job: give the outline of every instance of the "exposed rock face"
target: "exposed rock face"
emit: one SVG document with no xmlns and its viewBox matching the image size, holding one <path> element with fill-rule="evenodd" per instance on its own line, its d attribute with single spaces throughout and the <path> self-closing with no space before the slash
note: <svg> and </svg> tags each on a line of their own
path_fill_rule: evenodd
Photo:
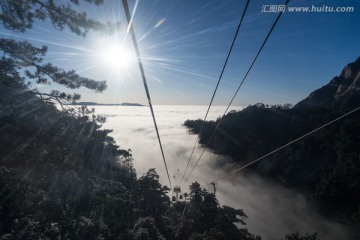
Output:
<svg viewBox="0 0 360 240">
<path fill-rule="evenodd" d="M 327 109 L 336 107 L 339 108 L 353 108 L 360 105 L 360 56 L 356 61 L 347 65 L 342 71 L 339 76 L 335 77 L 326 85 L 318 89 L 313 92 L 306 98 L 294 106 L 296 108 L 310 108 L 319 107 Z"/>
</svg>

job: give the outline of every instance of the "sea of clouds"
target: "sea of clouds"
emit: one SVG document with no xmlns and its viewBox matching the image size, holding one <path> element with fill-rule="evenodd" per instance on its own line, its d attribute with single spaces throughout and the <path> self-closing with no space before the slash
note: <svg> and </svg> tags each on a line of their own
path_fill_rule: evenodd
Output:
<svg viewBox="0 0 360 240">
<path fill-rule="evenodd" d="M 283 238 L 288 233 L 299 231 L 303 233 L 310 233 L 317 232 L 320 238 L 330 240 L 350 238 L 345 227 L 339 224 L 325 219 L 313 210 L 305 197 L 301 194 L 285 188 L 276 183 L 255 174 L 245 175 L 239 172 L 218 183 L 216 195 L 221 204 L 243 209 L 249 218 L 246 220 L 249 231 L 270 240 Z M 102 127 L 106 129 L 113 129 L 111 135 L 122 149 L 131 149 L 134 157 L 134 165 L 140 178 L 149 168 L 155 168 L 160 176 L 160 183 L 169 185 L 149 107 L 112 106 L 98 106 L 95 113 L 107 116 L 107 120 Z M 198 136 L 188 132 L 182 124 L 188 119 L 202 119 L 206 112 L 207 106 L 153 106 L 173 187 L 179 184 L 183 175 L 189 156 Z M 199 162 L 197 167 L 187 182 L 181 185 L 183 192 L 188 192 L 188 185 L 196 180 L 203 186 L 222 176 L 238 166 L 231 163 L 227 157 L 217 155 L 207 150 Z M 215 106 L 210 109 L 208 120 L 214 120 L 223 114 L 225 107 Z M 197 146 L 188 170 L 191 170 L 202 150 L 202 146 Z M 219 167 L 218 161 L 227 162 Z M 234 107 L 233 110 L 241 110 L 241 107 Z M 207 190 L 212 191 L 212 185 Z"/>
</svg>

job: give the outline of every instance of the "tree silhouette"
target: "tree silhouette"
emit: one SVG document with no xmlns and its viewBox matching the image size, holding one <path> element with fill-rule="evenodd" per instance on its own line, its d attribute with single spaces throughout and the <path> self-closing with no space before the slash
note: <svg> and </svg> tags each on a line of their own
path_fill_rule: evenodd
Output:
<svg viewBox="0 0 360 240">
<path fill-rule="evenodd" d="M 84 87 L 96 92 L 101 92 L 105 90 L 107 86 L 105 81 L 98 81 L 81 76 L 74 70 L 67 71 L 44 61 L 43 57 L 45 56 L 48 50 L 46 46 L 36 47 L 26 41 L 17 41 L 9 39 L 0 36 L 0 50 L 2 53 L 0 60 L 0 83 L 2 88 L 7 87 L 13 89 L 15 85 L 27 83 L 27 87 L 31 87 L 31 83 L 44 84 L 56 83 L 71 89 L 76 89 Z M 43 21 L 48 18 L 56 29 L 61 30 L 65 28 L 78 35 L 85 36 L 89 30 L 94 30 L 109 33 L 114 30 L 115 25 L 110 23 L 104 24 L 87 17 L 87 13 L 75 11 L 75 7 L 79 4 L 79 0 L 72 0 L 64 1 L 60 4 L 50 0 L 17 1 L 7 0 L 0 1 L 0 21 L 5 29 L 18 33 L 22 33 L 31 28 L 36 20 Z M 69 94 L 55 90 L 48 92 L 41 92 L 36 88 L 32 86 L 31 93 L 38 96 L 44 101 L 49 102 L 58 101 L 65 110 L 64 103 L 71 103 L 80 99 L 80 94 Z M 98 5 L 104 2 L 101 0 L 86 0 L 86 2 Z M 11 104 L 15 104 L 9 100 Z"/>
<path fill-rule="evenodd" d="M 305 235 L 302 235 L 298 232 L 294 233 L 288 234 L 285 236 L 285 240 L 319 240 L 319 237 L 318 239 L 317 233 L 311 234 L 306 233 Z"/>
<path fill-rule="evenodd" d="M 201 189 L 200 184 L 197 182 L 193 182 L 189 187 L 190 191 L 191 201 L 190 201 L 193 206 L 197 209 L 200 207 L 203 201 L 203 193 Z"/>
<path fill-rule="evenodd" d="M 39 20 L 43 21 L 48 18 L 50 19 L 53 26 L 61 31 L 66 27 L 75 34 L 85 36 L 90 29 L 107 32 L 114 30 L 114 24 L 108 23 L 104 24 L 90 18 L 88 18 L 86 12 L 79 12 L 75 10 L 73 6 L 79 5 L 80 0 L 70 0 L 62 1 L 62 4 L 56 3 L 58 1 L 48 0 L 16 1 L 7 0 L 1 0 L 0 5 L 1 9 L 0 20 L 5 28 L 17 32 L 24 32 L 28 29 L 32 28 L 35 20 Z M 86 2 L 98 5 L 102 4 L 104 0 L 83 0 Z"/>
<path fill-rule="evenodd" d="M 149 169 L 146 174 L 138 179 L 138 182 L 135 197 L 135 201 L 137 201 L 141 217 L 150 217 L 154 219 L 156 228 L 167 238 L 171 238 L 172 234 L 173 234 L 170 225 L 169 227 L 170 221 L 166 216 L 166 212 L 170 204 L 170 199 L 167 194 L 170 189 L 166 186 L 162 186 L 159 182 L 159 176 L 155 169 Z"/>
</svg>

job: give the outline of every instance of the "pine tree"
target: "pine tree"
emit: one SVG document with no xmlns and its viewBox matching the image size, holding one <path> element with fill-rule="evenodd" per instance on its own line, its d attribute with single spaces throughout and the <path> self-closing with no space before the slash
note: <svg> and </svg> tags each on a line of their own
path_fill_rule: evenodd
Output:
<svg viewBox="0 0 360 240">
<path fill-rule="evenodd" d="M 64 103 L 71 103 L 80 99 L 80 94 L 69 94 L 55 90 L 48 92 L 42 92 L 34 87 L 31 87 L 31 83 L 46 84 L 56 83 L 71 89 L 77 89 L 81 87 L 87 88 L 95 92 L 101 92 L 105 90 L 107 86 L 105 81 L 98 81 L 81 76 L 74 70 L 67 71 L 48 62 L 44 62 L 44 57 L 48 50 L 47 46 L 37 47 L 26 41 L 16 41 L 8 38 L 0 37 L 0 50 L 2 53 L 0 60 L 0 82 L 2 94 L 17 87 L 22 86 L 27 82 L 27 87 L 31 88 L 30 93 L 38 96 L 42 100 L 48 102 L 58 101 L 64 109 Z M 34 23 L 39 20 L 42 21 L 49 19 L 55 29 L 62 30 L 66 28 L 75 34 L 81 36 L 86 36 L 89 30 L 92 30 L 110 33 L 114 30 L 116 24 L 106 23 L 101 23 L 93 19 L 87 17 L 86 12 L 79 12 L 74 8 L 79 4 L 79 0 L 69 0 L 60 2 L 51 0 L 20 0 L 16 1 L 8 0 L 2 0 L 0 3 L 0 22 L 5 29 L 17 33 L 23 33 L 32 28 Z M 13 100 L 14 96 L 10 94 L 7 99 L 3 96 L 8 105 L 2 107 L 8 107 L 15 104 Z M 103 3 L 103 0 L 84 0 L 89 3 L 99 5 Z"/>
</svg>

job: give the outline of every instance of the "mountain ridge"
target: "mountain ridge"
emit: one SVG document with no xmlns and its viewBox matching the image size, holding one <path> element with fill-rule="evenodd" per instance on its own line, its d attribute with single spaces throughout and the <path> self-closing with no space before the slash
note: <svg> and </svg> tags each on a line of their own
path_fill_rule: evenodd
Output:
<svg viewBox="0 0 360 240">
<path fill-rule="evenodd" d="M 337 121 L 302 139 L 248 167 L 245 171 L 254 171 L 262 175 L 276 180 L 283 185 L 305 193 L 312 199 L 317 209 L 325 216 L 342 222 L 354 224 L 359 227 L 360 223 L 360 150 L 359 146 L 360 138 L 360 112 L 355 112 L 350 115 Z M 206 145 L 217 154 L 229 155 L 233 162 L 242 166 L 312 131 L 358 107 L 360 103 L 360 57 L 355 61 L 345 66 L 339 76 L 335 77 L 326 85 L 314 91 L 306 98 L 291 108 L 286 105 L 276 105 L 270 106 L 260 103 L 248 107 L 241 111 L 232 111 L 216 121 L 206 121 L 199 139 L 200 144 Z M 192 133 L 199 134 L 203 120 L 187 120 L 184 124 Z M 218 131 L 214 133 L 215 126 L 221 121 Z M 219 162 L 219 167 L 224 166 L 225 162 Z"/>
<path fill-rule="evenodd" d="M 307 108 L 318 107 L 328 109 L 336 107 L 343 108 L 351 108 L 355 107 L 358 102 L 360 102 L 360 57 L 355 61 L 348 64 L 344 67 L 339 76 L 334 77 L 329 83 L 318 89 L 314 91 L 306 98 L 302 100 L 293 107 L 296 108 Z"/>
</svg>

